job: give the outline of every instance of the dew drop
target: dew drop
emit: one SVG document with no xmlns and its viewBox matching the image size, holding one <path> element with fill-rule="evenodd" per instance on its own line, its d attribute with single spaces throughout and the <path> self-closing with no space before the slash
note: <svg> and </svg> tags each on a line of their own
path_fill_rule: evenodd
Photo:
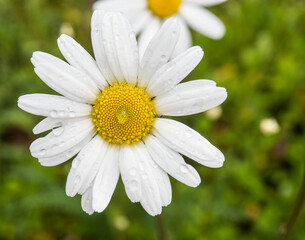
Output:
<svg viewBox="0 0 305 240">
<path fill-rule="evenodd" d="M 50 113 L 50 117 L 55 118 L 57 117 L 57 111 L 56 110 L 52 110 Z"/>
<path fill-rule="evenodd" d="M 63 133 L 64 129 L 63 127 L 59 127 L 54 129 L 52 130 L 54 131 L 52 131 L 55 136 L 59 136 Z"/>
<path fill-rule="evenodd" d="M 67 157 L 69 158 L 73 156 L 74 155 L 74 151 L 73 150 L 69 150 L 66 154 Z"/>
<path fill-rule="evenodd" d="M 188 171 L 188 169 L 186 165 L 182 164 L 180 167 L 180 171 L 183 173 L 187 173 Z"/>
<path fill-rule="evenodd" d="M 136 176 L 137 174 L 137 170 L 135 168 L 131 168 L 129 171 L 129 174 L 132 176 Z"/>
<path fill-rule="evenodd" d="M 75 158 L 72 162 L 72 168 L 77 168 L 80 164 L 80 159 L 79 158 Z"/>
<path fill-rule="evenodd" d="M 185 132 L 185 136 L 188 138 L 192 137 L 192 134 L 190 130 L 186 130 Z"/>
<path fill-rule="evenodd" d="M 164 62 L 167 60 L 166 55 L 161 55 L 160 59 L 163 63 Z"/>
<path fill-rule="evenodd" d="M 41 149 L 40 152 L 40 156 L 44 156 L 46 153 L 46 149 Z"/>
<path fill-rule="evenodd" d="M 74 184 L 78 184 L 79 183 L 81 179 L 80 175 L 77 175 L 74 180 Z"/>
<path fill-rule="evenodd" d="M 134 192 L 135 191 L 138 189 L 138 182 L 136 180 L 132 180 L 130 183 L 130 190 Z"/>
<path fill-rule="evenodd" d="M 69 117 L 72 117 L 70 118 L 75 117 L 75 113 L 76 112 L 72 111 L 69 113 Z"/>
</svg>

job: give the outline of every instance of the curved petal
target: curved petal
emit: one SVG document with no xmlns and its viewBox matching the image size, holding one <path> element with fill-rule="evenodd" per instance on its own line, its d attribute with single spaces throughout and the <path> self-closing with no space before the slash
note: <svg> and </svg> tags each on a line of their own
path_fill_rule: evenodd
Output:
<svg viewBox="0 0 305 240">
<path fill-rule="evenodd" d="M 148 163 L 150 164 L 153 171 L 153 173 L 159 189 L 160 197 L 162 206 L 166 206 L 169 205 L 172 199 L 172 191 L 170 181 L 168 176 L 166 172 L 157 165 L 154 161 L 150 160 Z"/>
<path fill-rule="evenodd" d="M 134 146 L 130 146 L 129 145 L 125 146 L 122 146 L 120 150 L 119 164 L 122 180 L 124 184 L 126 193 L 129 198 L 132 202 L 139 202 L 141 198 L 141 174 L 140 176 L 141 171 L 140 169 L 139 162 L 142 160 L 138 157 L 140 157 L 135 150 Z"/>
<path fill-rule="evenodd" d="M 114 47 L 116 50 L 116 56 L 118 59 L 119 66 L 116 66 L 120 68 L 123 75 L 123 80 L 127 81 L 128 83 L 135 84 L 137 80 L 138 68 L 139 63 L 138 54 L 137 42 L 135 36 L 127 19 L 120 14 L 118 13 L 113 16 L 113 37 L 114 35 L 113 41 Z"/>
<path fill-rule="evenodd" d="M 227 1 L 228 0 L 184 0 L 187 2 L 201 5 L 202 6 L 207 7 L 217 5 Z"/>
<path fill-rule="evenodd" d="M 114 23 L 115 13 L 111 12 L 106 12 L 103 18 L 101 32 L 102 30 L 102 35 L 101 35 L 104 48 L 108 63 L 113 75 L 115 76 L 115 81 L 119 81 L 120 82 L 124 81 L 124 77 L 122 72 L 120 66 L 118 55 L 116 49 L 115 42 L 115 38 L 117 38 L 118 37 L 114 35 Z M 120 34 L 119 37 L 121 37 Z"/>
<path fill-rule="evenodd" d="M 101 73 L 95 61 L 89 53 L 78 43 L 72 38 L 64 34 L 62 34 L 57 40 L 59 48 L 61 52 L 67 61 L 73 66 L 77 68 L 82 70 L 84 72 L 97 84 L 100 89 L 104 89 L 108 84 L 107 82 Z"/>
<path fill-rule="evenodd" d="M 159 140 L 172 149 L 194 160 L 203 165 L 214 168 L 222 167 L 224 161 L 224 157 L 222 153 L 197 132 L 185 125 L 179 122 L 169 119 L 165 119 L 157 118 L 154 125 L 155 129 L 154 134 Z"/>
<path fill-rule="evenodd" d="M 54 118 L 71 118 L 87 116 L 91 115 L 91 106 L 87 104 L 78 103 L 70 100 L 65 97 L 55 95 L 43 94 L 30 94 L 24 95 L 19 97 L 18 102 L 18 107 L 25 111 L 30 113 L 36 115 L 44 116 Z"/>
<path fill-rule="evenodd" d="M 150 135 L 144 140 L 147 148 L 152 158 L 161 168 L 179 181 L 191 187 L 197 187 L 200 183 L 201 180 L 199 175 L 195 169 L 190 165 L 186 164 L 182 156 L 178 153 L 174 151 L 167 147 L 162 143 L 154 136 Z"/>
<path fill-rule="evenodd" d="M 146 2 L 142 0 L 128 0 L 130 1 L 122 0 L 102 0 L 104 1 L 99 0 L 101 1 L 97 1 L 93 4 L 93 8 L 94 10 L 113 11 L 117 11 L 125 13 L 127 13 L 131 11 L 137 11 L 142 10 L 145 8 L 146 4 Z"/>
<path fill-rule="evenodd" d="M 97 173 L 103 158 L 106 153 L 107 149 L 107 145 L 98 134 L 79 152 L 79 153 L 74 159 L 69 173 L 67 178 L 66 189 L 66 194 L 71 197 L 75 196 L 78 193 L 83 194 L 89 186 L 96 176 Z"/>
<path fill-rule="evenodd" d="M 115 77 L 112 72 L 108 62 L 104 47 L 102 34 L 103 26 L 102 24 L 105 13 L 104 11 L 96 10 L 93 14 L 91 21 L 91 39 L 95 58 L 98 66 L 101 72 L 109 84 L 116 81 Z"/>
<path fill-rule="evenodd" d="M 178 21 L 180 22 L 181 28 L 180 35 L 174 51 L 172 55 L 172 58 L 176 57 L 176 56 L 185 51 L 193 45 L 192 42 L 192 37 L 189 29 L 185 22 L 181 17 L 177 17 Z"/>
<path fill-rule="evenodd" d="M 58 132 L 53 132 L 53 131 L 46 136 L 38 139 L 33 142 L 30 147 L 30 150 L 33 157 L 40 158 L 52 157 L 53 156 L 64 152 L 71 148 L 79 143 L 89 135 L 91 135 L 94 131 L 94 127 L 90 119 L 87 119 L 80 121 L 64 126 L 62 131 Z"/>
<path fill-rule="evenodd" d="M 160 214 L 162 210 L 162 203 L 158 183 L 155 178 L 154 172 L 152 168 L 153 164 L 150 156 L 146 149 L 145 145 L 141 142 L 139 142 L 136 146 L 135 144 L 135 149 L 138 155 L 138 158 L 141 159 L 139 163 L 141 171 L 142 182 L 141 183 L 141 189 L 142 193 L 140 202 L 143 207 L 150 215 L 154 216 Z"/>
<path fill-rule="evenodd" d="M 35 66 L 34 70 L 41 80 L 45 82 L 50 88 L 72 100 L 85 103 L 92 103 L 94 102 L 99 91 L 97 87 L 87 75 L 83 72 L 68 64 L 60 59 L 53 56 L 49 54 L 41 52 L 34 52 L 31 60 L 34 66 Z"/>
<path fill-rule="evenodd" d="M 164 23 L 159 31 L 153 38 L 150 42 L 145 52 L 140 64 L 139 73 L 139 86 L 146 87 L 154 73 L 169 60 L 174 50 L 179 37 L 180 31 L 180 26 L 177 18 L 171 18 L 164 22 Z"/>
<path fill-rule="evenodd" d="M 202 50 L 199 46 L 195 46 L 182 53 L 172 60 L 160 68 L 152 77 L 146 90 L 152 96 L 157 96 L 170 90 L 173 88 L 189 74 L 198 64 L 201 60 L 204 54 Z"/>
<path fill-rule="evenodd" d="M 150 42 L 155 35 L 159 30 L 161 25 L 161 23 L 159 19 L 155 17 L 152 17 L 152 18 L 148 24 L 143 30 L 140 34 L 138 40 L 138 44 L 140 60 L 142 61 L 143 57 L 144 54 Z"/>
<path fill-rule="evenodd" d="M 112 145 L 110 145 L 106 154 L 101 164 L 94 182 L 93 189 L 93 203 L 92 205 L 94 210 L 98 212 L 102 212 L 108 205 L 110 201 L 118 181 L 120 173 L 119 170 L 119 147 Z"/>
<path fill-rule="evenodd" d="M 94 211 L 92 207 L 92 197 L 93 199 L 92 192 L 92 184 L 85 192 L 82 196 L 81 200 L 81 204 L 83 211 L 84 211 L 88 214 L 91 215 L 95 212 Z"/>
<path fill-rule="evenodd" d="M 225 33 L 225 27 L 223 23 L 213 14 L 207 10 L 193 4 L 184 4 L 180 9 L 180 11 L 182 15 L 191 27 L 197 31 L 213 39 L 219 39 L 223 37 Z"/>
<path fill-rule="evenodd" d="M 216 87 L 216 85 L 213 81 L 207 80 L 196 80 L 177 85 L 175 88 L 168 92 L 155 98 L 154 100 L 155 104 L 158 114 L 162 115 L 173 116 L 181 116 L 194 114 L 202 112 L 217 106 L 221 104 L 227 97 L 227 93 L 225 88 L 220 87 Z"/>
<path fill-rule="evenodd" d="M 47 166 L 49 167 L 58 165 L 70 159 L 75 155 L 91 140 L 95 133 L 95 131 L 92 131 L 82 140 L 78 143 L 70 147 L 70 148 L 63 152 L 58 154 L 51 157 L 42 157 L 38 158 L 39 163 L 43 166 Z"/>
<path fill-rule="evenodd" d="M 72 122 L 84 120 L 86 118 L 77 118 L 65 119 L 46 117 L 48 118 L 45 118 L 36 125 L 33 129 L 33 133 L 35 134 L 39 134 L 41 133 L 52 129 L 54 131 L 58 133 L 58 132 L 63 131 L 63 126 L 66 125 L 71 124 Z"/>
</svg>

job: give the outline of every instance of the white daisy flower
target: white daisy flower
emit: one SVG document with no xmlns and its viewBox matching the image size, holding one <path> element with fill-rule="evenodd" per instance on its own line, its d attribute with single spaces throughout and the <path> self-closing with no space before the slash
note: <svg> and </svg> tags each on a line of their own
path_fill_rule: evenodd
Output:
<svg viewBox="0 0 305 240">
<path fill-rule="evenodd" d="M 202 34 L 213 39 L 219 39 L 223 37 L 225 33 L 225 26 L 214 14 L 204 8 L 207 7 L 216 5 L 226 1 L 227 0 L 100 0 L 94 3 L 93 8 L 94 9 L 109 11 L 119 11 L 124 13 L 129 19 L 133 28 L 137 35 L 139 34 L 139 46 L 140 56 L 142 56 L 149 42 L 156 33 L 164 21 L 169 17 L 176 16 L 181 24 L 181 34 L 175 50 L 174 56 L 192 46 L 191 34 L 187 25 Z"/>
<path fill-rule="evenodd" d="M 180 26 L 175 18 L 166 21 L 149 45 L 141 62 L 139 64 L 136 38 L 127 19 L 118 13 L 95 11 L 92 18 L 91 34 L 94 53 L 96 61 L 74 40 L 66 35 L 61 35 L 58 40 L 59 48 L 68 63 L 46 53 L 35 52 L 31 60 L 34 65 L 36 74 L 50 87 L 64 96 L 44 94 L 32 94 L 21 96 L 18 101 L 18 107 L 30 113 L 47 117 L 33 129 L 35 135 L 52 129 L 49 134 L 33 142 L 30 147 L 31 154 L 44 166 L 54 166 L 69 160 L 75 155 L 66 183 L 66 192 L 68 196 L 82 195 L 82 209 L 88 213 L 102 212 L 109 204 L 120 175 L 124 184 L 127 195 L 132 202 L 139 202 L 150 215 L 161 214 L 162 207 L 170 204 L 172 195 L 169 174 L 186 185 L 196 187 L 200 182 L 200 178 L 195 169 L 184 161 L 182 154 L 208 167 L 222 167 L 224 159 L 223 154 L 198 133 L 185 125 L 174 120 L 164 118 L 161 116 L 180 116 L 198 113 L 214 107 L 223 102 L 227 96 L 226 89 L 218 87 L 212 80 L 197 80 L 179 84 L 194 68 L 204 55 L 200 47 L 192 47 L 169 62 L 169 60 L 179 36 Z"/>
</svg>

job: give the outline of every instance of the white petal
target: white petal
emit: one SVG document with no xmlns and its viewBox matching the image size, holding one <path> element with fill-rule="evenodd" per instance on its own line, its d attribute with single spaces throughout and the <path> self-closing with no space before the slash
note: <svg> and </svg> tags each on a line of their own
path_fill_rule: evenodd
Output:
<svg viewBox="0 0 305 240">
<path fill-rule="evenodd" d="M 223 37 L 225 33 L 225 27 L 221 21 L 213 14 L 207 10 L 193 4 L 184 4 L 180 9 L 180 11 L 182 15 L 191 27 L 197 31 L 211 38 L 215 39 L 219 39 Z"/>
<path fill-rule="evenodd" d="M 25 111 L 35 115 L 45 116 L 53 118 L 71 118 L 87 116 L 91 115 L 91 106 L 87 104 L 84 104 L 72 101 L 64 97 L 60 96 L 45 94 L 30 94 L 24 95 L 19 97 L 18 102 L 18 107 Z"/>
<path fill-rule="evenodd" d="M 221 87 L 216 87 L 213 81 L 207 80 L 196 80 L 177 85 L 175 88 L 168 92 L 155 98 L 154 100 L 155 104 L 158 114 L 162 115 L 173 116 L 181 116 L 194 114 L 202 112 L 217 106 L 219 105 L 226 99 L 227 95 L 226 89 Z"/>
<path fill-rule="evenodd" d="M 52 129 L 54 131 L 58 133 L 59 132 L 63 130 L 63 126 L 76 121 L 80 121 L 84 119 L 85 118 L 73 118 L 63 119 L 47 117 L 38 123 L 33 129 L 33 133 L 35 134 L 39 134 L 41 133 Z"/>
<path fill-rule="evenodd" d="M 102 212 L 108 205 L 110 201 L 118 181 L 120 173 L 119 170 L 119 147 L 112 145 L 110 145 L 106 154 L 102 162 L 97 175 L 94 182 L 93 189 L 93 209 L 98 212 Z"/>
<path fill-rule="evenodd" d="M 198 64 L 202 58 L 204 54 L 202 50 L 199 46 L 195 46 L 182 53 L 172 60 L 159 69 L 152 77 L 146 90 L 147 90 L 150 96 L 156 96 L 166 92 L 172 89 L 190 73 Z"/>
<path fill-rule="evenodd" d="M 224 157 L 222 153 L 197 132 L 185 125 L 179 122 L 169 119 L 164 119 L 158 118 L 155 120 L 154 129 L 155 127 L 154 135 L 166 145 L 172 149 L 194 160 L 203 165 L 214 168 L 221 167 L 224 161 Z"/>
<path fill-rule="evenodd" d="M 176 57 L 176 56 L 185 51 L 193 45 L 192 42 L 192 37 L 189 29 L 185 22 L 181 17 L 177 17 L 180 23 L 181 27 L 180 36 L 175 48 L 175 49 L 172 55 L 172 58 Z"/>
<path fill-rule="evenodd" d="M 64 126 L 62 131 L 58 132 L 53 132 L 53 131 L 46 136 L 36 140 L 31 144 L 30 149 L 32 156 L 38 158 L 42 158 L 51 157 L 64 152 L 68 150 L 79 143 L 89 135 L 94 134 L 94 127 L 90 119 L 86 119 L 81 121 L 75 122 L 66 126 Z"/>
<path fill-rule="evenodd" d="M 115 82 L 116 81 L 115 77 L 112 72 L 108 63 L 104 47 L 103 40 L 102 32 L 103 26 L 102 24 L 105 13 L 103 11 L 99 11 L 95 10 L 93 14 L 91 21 L 91 37 L 93 49 L 96 61 L 99 68 L 101 72 L 105 78 L 108 82 L 109 83 Z"/>
<path fill-rule="evenodd" d="M 66 189 L 66 195 L 73 197 L 78 193 L 83 194 L 89 186 L 96 176 L 97 173 L 103 158 L 106 153 L 108 144 L 105 143 L 99 135 L 96 135 L 79 153 L 73 161 L 69 174 L 67 178 Z"/>
<path fill-rule="evenodd" d="M 94 211 L 92 207 L 92 197 L 93 199 L 92 192 L 92 186 L 90 186 L 82 196 L 81 200 L 81 204 L 83 211 L 84 211 L 88 214 L 91 215 L 95 212 Z"/>
<path fill-rule="evenodd" d="M 129 1 L 123 0 L 104 0 L 102 1 L 97 1 L 93 4 L 93 8 L 94 10 L 113 11 L 117 11 L 125 13 L 127 13 L 131 11 L 138 11 L 144 9 L 144 8 L 146 5 L 145 1 L 141 0 L 127 0 Z"/>
<path fill-rule="evenodd" d="M 152 169 L 153 169 L 153 173 L 155 177 L 155 179 L 159 188 L 159 190 L 162 206 L 166 206 L 169 205 L 172 199 L 172 191 L 170 181 L 168 176 L 166 172 L 162 169 L 153 161 L 149 161 L 148 163 L 150 164 Z"/>
<path fill-rule="evenodd" d="M 126 146 L 122 146 L 120 150 L 119 164 L 122 180 L 124 184 L 126 193 L 129 198 L 132 202 L 139 202 L 141 198 L 141 177 L 140 172 L 141 174 L 140 166 L 139 164 L 141 160 L 139 155 L 138 155 L 134 146 L 130 146 L 128 145 Z"/>
<path fill-rule="evenodd" d="M 139 56 L 142 62 L 143 56 L 144 54 L 148 46 L 148 45 L 152 39 L 159 30 L 161 25 L 159 18 L 153 17 L 147 25 L 140 34 L 138 40 Z"/>
<path fill-rule="evenodd" d="M 135 144 L 135 149 L 137 153 L 139 159 L 141 159 L 139 165 L 140 165 L 142 181 L 141 184 L 141 189 L 142 193 L 140 202 L 143 207 L 150 215 L 154 216 L 160 214 L 162 210 L 162 203 L 159 188 L 158 183 L 155 178 L 154 172 L 152 168 L 153 164 L 152 160 L 145 146 L 142 142 L 139 142 L 136 146 Z"/>
<path fill-rule="evenodd" d="M 107 82 L 101 73 L 95 61 L 87 51 L 78 43 L 72 38 L 64 34 L 62 34 L 57 40 L 59 48 L 61 52 L 67 61 L 73 66 L 81 70 L 87 74 L 98 86 L 100 89 L 104 89 L 108 84 Z"/>
<path fill-rule="evenodd" d="M 55 166 L 60 164 L 70 159 L 75 155 L 91 140 L 95 133 L 93 130 L 92 132 L 85 137 L 85 138 L 75 145 L 71 147 L 65 151 L 51 157 L 41 157 L 38 159 L 40 164 L 43 166 Z"/>
<path fill-rule="evenodd" d="M 189 186 L 193 187 L 197 187 L 200 183 L 200 177 L 196 170 L 190 165 L 186 164 L 182 156 L 178 153 L 174 151 L 167 147 L 162 143 L 154 136 L 150 135 L 145 139 L 145 143 L 148 150 L 150 154 L 153 159 L 161 168 L 179 181 Z"/>
<path fill-rule="evenodd" d="M 138 66 L 139 65 L 137 44 L 134 32 L 133 32 L 129 23 L 127 19 L 118 13 L 118 14 L 113 15 L 113 41 L 114 47 L 116 51 L 115 54 L 118 59 L 119 66 L 116 66 L 120 68 L 123 75 L 123 80 L 127 81 L 128 83 L 135 84 L 137 80 Z"/>
<path fill-rule="evenodd" d="M 34 66 L 35 66 L 34 70 L 37 75 L 51 88 L 57 92 L 75 101 L 87 103 L 92 103 L 94 102 L 99 91 L 97 87 L 87 75 L 83 72 L 68 64 L 60 59 L 53 56 L 49 54 L 41 52 L 34 52 L 31 60 Z"/>
<path fill-rule="evenodd" d="M 104 48 L 108 63 L 110 68 L 112 72 L 115 77 L 115 80 L 120 82 L 124 81 L 124 77 L 122 72 L 121 70 L 115 43 L 115 39 L 116 37 L 113 30 L 114 28 L 114 22 L 115 14 L 112 12 L 108 12 L 104 14 L 104 15 L 102 23 L 102 27 L 101 32 L 102 30 L 102 35 L 101 35 L 104 46 Z"/>
<path fill-rule="evenodd" d="M 186 2 L 198 4 L 206 7 L 211 6 L 217 5 L 227 1 L 228 0 L 185 0 Z"/>
<path fill-rule="evenodd" d="M 164 23 L 159 31 L 153 38 L 149 44 L 145 52 L 140 64 L 139 73 L 139 86 L 146 87 L 154 73 L 169 60 L 174 50 L 179 37 L 180 31 L 180 26 L 178 20 L 175 18 L 170 18 Z"/>
<path fill-rule="evenodd" d="M 130 22 L 132 26 L 132 28 L 135 32 L 137 34 L 143 30 L 141 29 L 143 29 L 148 25 L 151 20 L 152 22 L 153 17 L 150 11 L 146 10 L 143 10 L 135 14 L 133 12 L 133 16 L 130 18 Z"/>
</svg>

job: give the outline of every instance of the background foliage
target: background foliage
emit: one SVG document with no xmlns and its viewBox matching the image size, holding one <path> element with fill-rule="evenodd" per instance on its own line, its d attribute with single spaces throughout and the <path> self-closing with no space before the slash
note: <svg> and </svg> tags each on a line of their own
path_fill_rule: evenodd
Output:
<svg viewBox="0 0 305 240">
<path fill-rule="evenodd" d="M 213 41 L 193 32 L 194 44 L 202 46 L 205 52 L 204 59 L 188 79 L 206 78 L 215 80 L 219 85 L 226 87 L 229 95 L 222 107 L 222 116 L 214 118 L 204 113 L 178 119 L 193 127 L 224 152 L 227 159 L 222 169 L 210 169 L 189 161 L 199 172 L 202 178 L 202 184 L 194 190 L 171 178 L 173 189 L 173 202 L 162 211 L 170 239 L 276 239 L 284 222 L 288 218 L 300 187 L 303 171 L 305 151 L 305 92 L 304 50 L 305 36 L 305 2 L 301 0 L 230 0 L 224 4 L 210 9 L 222 19 L 227 27 L 227 34 L 221 41 Z M 155 220 L 144 211 L 139 204 L 132 204 L 127 198 L 120 181 L 112 200 L 105 212 L 89 216 L 81 210 L 80 197 L 69 198 L 65 194 L 65 180 L 72 161 L 53 168 L 42 167 L 29 153 L 29 145 L 36 138 L 31 130 L 41 118 L 26 113 L 17 108 L 16 104 L 18 96 L 34 92 L 53 93 L 34 73 L 30 60 L 32 53 L 37 50 L 45 51 L 62 58 L 56 44 L 60 32 L 68 32 L 91 53 L 90 24 L 92 0 L 0 0 L 0 82 L 0 218 L 0 239 L 29 239 L 34 240 L 63 239 L 67 240 L 90 239 L 156 239 Z M 266 136 L 260 129 L 260 122 L 266 118 L 275 118 L 280 126 L 280 133 Z M 300 216 L 289 239 L 302 239 L 305 233 L 305 211 Z"/>
</svg>

